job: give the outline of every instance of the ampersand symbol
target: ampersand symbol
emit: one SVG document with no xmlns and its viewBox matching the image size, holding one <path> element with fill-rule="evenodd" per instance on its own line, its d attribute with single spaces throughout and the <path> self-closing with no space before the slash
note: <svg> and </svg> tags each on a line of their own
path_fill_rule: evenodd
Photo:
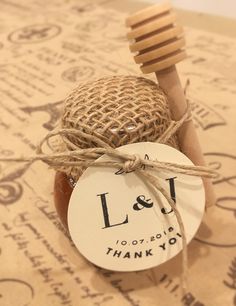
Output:
<svg viewBox="0 0 236 306">
<path fill-rule="evenodd" d="M 150 203 L 151 199 L 145 199 L 145 196 L 143 195 L 141 195 L 137 197 L 136 200 L 138 202 L 133 205 L 133 209 L 138 211 L 144 208 L 151 208 L 153 206 L 153 202 Z"/>
</svg>

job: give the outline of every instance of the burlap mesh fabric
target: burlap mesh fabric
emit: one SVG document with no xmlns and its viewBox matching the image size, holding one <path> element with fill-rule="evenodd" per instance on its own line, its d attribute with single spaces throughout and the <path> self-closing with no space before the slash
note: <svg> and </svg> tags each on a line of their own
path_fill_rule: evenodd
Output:
<svg viewBox="0 0 236 306">
<path fill-rule="evenodd" d="M 166 130 L 170 123 L 171 117 L 166 96 L 156 83 L 143 77 L 129 76 L 114 76 L 103 78 L 83 84 L 74 89 L 65 101 L 65 106 L 62 119 L 62 128 L 69 129 L 77 129 L 94 136 L 114 148 L 130 143 L 141 142 L 155 142 L 162 133 Z M 99 146 L 94 141 L 87 138 L 70 136 L 70 142 L 77 147 L 83 149 Z M 177 141 L 175 137 L 172 137 L 167 144 L 177 148 Z M 71 169 L 69 175 L 78 176 L 78 170 Z M 66 143 L 67 149 L 71 150 L 73 147 Z"/>
</svg>

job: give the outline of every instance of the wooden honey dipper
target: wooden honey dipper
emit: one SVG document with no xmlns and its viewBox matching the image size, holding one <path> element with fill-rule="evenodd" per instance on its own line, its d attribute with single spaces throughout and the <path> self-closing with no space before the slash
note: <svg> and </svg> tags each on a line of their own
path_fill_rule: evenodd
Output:
<svg viewBox="0 0 236 306">
<path fill-rule="evenodd" d="M 178 75 L 175 64 L 186 58 L 186 52 L 182 49 L 185 45 L 185 41 L 183 37 L 183 28 L 176 24 L 176 16 L 172 11 L 170 3 L 166 2 L 161 4 L 155 5 L 147 8 L 134 14 L 126 19 L 126 25 L 132 29 L 127 35 L 128 39 L 131 41 L 130 50 L 136 53 L 134 57 L 136 63 L 141 64 L 141 71 L 146 74 L 154 72 L 160 86 L 168 96 L 169 104 L 172 115 L 172 119 L 178 120 L 183 116 L 187 109 L 187 102 Z M 178 131 L 178 139 L 181 150 L 184 154 L 190 158 L 195 165 L 205 165 L 204 159 L 195 129 L 192 120 L 187 120 Z M 212 185 L 210 179 L 203 179 L 206 197 L 206 207 L 214 205 L 216 200 Z"/>
</svg>

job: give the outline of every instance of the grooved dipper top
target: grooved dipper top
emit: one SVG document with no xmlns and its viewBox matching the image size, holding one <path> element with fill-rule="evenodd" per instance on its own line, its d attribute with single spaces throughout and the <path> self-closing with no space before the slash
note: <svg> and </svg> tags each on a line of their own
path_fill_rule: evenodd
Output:
<svg viewBox="0 0 236 306">
<path fill-rule="evenodd" d="M 186 58 L 186 52 L 182 49 L 186 43 L 183 37 L 183 28 L 175 23 L 176 21 L 176 15 L 171 10 L 171 5 L 168 3 L 164 3 L 149 7 L 127 18 L 126 25 L 131 28 L 131 31 L 126 35 L 130 41 L 130 50 L 137 53 L 134 57 L 136 63 L 141 64 L 141 69 L 143 73 L 148 73 L 157 72 L 168 68 Z"/>
</svg>

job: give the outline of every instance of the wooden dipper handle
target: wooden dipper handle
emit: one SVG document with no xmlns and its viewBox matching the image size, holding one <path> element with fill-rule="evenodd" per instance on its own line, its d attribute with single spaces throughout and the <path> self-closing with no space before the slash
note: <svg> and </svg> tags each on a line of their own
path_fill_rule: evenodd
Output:
<svg viewBox="0 0 236 306">
<path fill-rule="evenodd" d="M 183 37 L 183 28 L 175 23 L 176 19 L 176 15 L 172 11 L 171 5 L 167 2 L 161 4 L 155 5 L 138 12 L 127 18 L 126 24 L 132 30 L 126 35 L 131 42 L 130 47 L 131 52 L 136 52 L 134 59 L 136 63 L 141 64 L 141 70 L 144 74 L 155 72 L 159 85 L 167 93 L 171 112 L 173 120 L 179 120 L 187 110 L 187 103 L 175 66 L 175 64 L 186 58 L 186 52 L 182 49 L 185 45 L 185 41 Z M 195 165 L 205 165 L 203 156 L 195 129 L 191 119 L 182 125 L 178 132 L 178 139 L 181 150 L 184 154 L 190 158 Z M 216 201 L 214 191 L 210 180 L 203 178 L 206 197 L 206 207 L 212 206 Z"/>
</svg>

